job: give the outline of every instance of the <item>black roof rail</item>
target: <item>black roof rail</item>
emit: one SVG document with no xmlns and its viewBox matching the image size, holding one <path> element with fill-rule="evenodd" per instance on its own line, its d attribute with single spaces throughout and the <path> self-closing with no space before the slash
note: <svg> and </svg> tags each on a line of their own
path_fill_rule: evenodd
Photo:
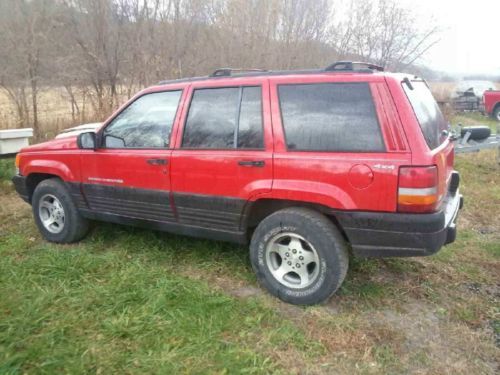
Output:
<svg viewBox="0 0 500 375">
<path fill-rule="evenodd" d="M 208 77 L 225 77 L 232 76 L 233 71 L 234 72 L 241 73 L 252 72 L 250 73 L 257 72 L 268 72 L 268 70 L 262 69 L 255 69 L 227 68 L 221 68 L 216 70 Z"/>
<path fill-rule="evenodd" d="M 224 77 L 229 77 L 233 78 L 244 77 L 271 76 L 282 76 L 296 74 L 321 74 L 327 72 L 347 73 L 351 72 L 360 73 L 373 73 L 374 70 L 381 71 L 385 70 L 381 67 L 370 63 L 362 62 L 340 61 L 330 65 L 324 69 L 287 70 L 244 69 L 224 68 L 218 69 L 208 76 L 184 78 L 160 81 L 158 84 L 160 85 L 189 82 L 202 81 L 213 78 Z M 361 66 L 366 68 L 357 68 L 357 66 Z"/>
<path fill-rule="evenodd" d="M 367 72 L 369 73 L 375 71 L 373 70 L 380 71 L 384 71 L 384 68 L 380 66 L 371 63 L 365 62 L 341 61 L 332 64 L 325 68 L 325 71 L 346 71 Z M 360 69 L 355 67 L 357 66 L 365 67 Z"/>
</svg>

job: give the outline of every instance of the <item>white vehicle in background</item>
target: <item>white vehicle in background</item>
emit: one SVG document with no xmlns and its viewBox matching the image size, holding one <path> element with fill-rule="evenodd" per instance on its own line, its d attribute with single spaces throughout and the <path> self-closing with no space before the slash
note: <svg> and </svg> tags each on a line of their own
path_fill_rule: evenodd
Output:
<svg viewBox="0 0 500 375">
<path fill-rule="evenodd" d="M 467 91 L 473 91 L 474 95 L 481 98 L 485 91 L 495 89 L 495 83 L 490 81 L 482 80 L 465 80 L 458 83 L 456 90 L 456 94 L 462 94 Z"/>
<path fill-rule="evenodd" d="M 465 80 L 458 83 L 454 93 L 451 96 L 454 109 L 458 111 L 477 111 L 481 109 L 482 98 L 485 91 L 495 89 L 495 85 L 493 82 L 484 80 Z"/>
<path fill-rule="evenodd" d="M 73 127 L 66 129 L 65 129 L 55 137 L 56 139 L 79 135 L 80 133 L 89 132 L 94 132 L 103 124 L 100 122 L 96 123 L 92 123 L 84 124 Z"/>
</svg>

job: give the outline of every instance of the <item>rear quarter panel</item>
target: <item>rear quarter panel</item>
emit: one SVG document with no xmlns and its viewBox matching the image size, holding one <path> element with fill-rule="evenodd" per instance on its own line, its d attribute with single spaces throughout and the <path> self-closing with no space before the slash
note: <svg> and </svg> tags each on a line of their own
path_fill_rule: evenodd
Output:
<svg viewBox="0 0 500 375">
<path fill-rule="evenodd" d="M 397 204 L 398 169 L 400 165 L 407 165 L 411 163 L 410 151 L 388 88 L 382 76 L 376 75 L 319 75 L 298 78 L 292 77 L 279 77 L 271 79 L 272 124 L 275 141 L 274 166 L 274 178 L 272 190 L 272 198 L 310 202 L 324 205 L 335 209 L 395 212 Z M 323 83 L 327 82 L 369 82 L 379 122 L 388 152 L 374 153 L 352 152 L 321 152 L 287 151 L 278 97 L 278 85 L 290 83 L 296 84 Z M 361 187 L 357 182 L 371 179 L 371 184 Z"/>
<path fill-rule="evenodd" d="M 445 197 L 450 177 L 453 170 L 454 158 L 454 154 L 453 143 L 447 140 L 435 149 L 431 150 L 426 142 L 414 111 L 405 93 L 402 89 L 402 83 L 403 75 L 396 75 L 386 77 L 387 84 L 396 105 L 401 122 L 402 127 L 408 139 L 408 145 L 411 151 L 411 165 L 416 166 L 425 166 L 436 165 L 438 169 L 438 177 L 439 181 L 438 190 L 438 195 L 440 200 Z"/>
</svg>

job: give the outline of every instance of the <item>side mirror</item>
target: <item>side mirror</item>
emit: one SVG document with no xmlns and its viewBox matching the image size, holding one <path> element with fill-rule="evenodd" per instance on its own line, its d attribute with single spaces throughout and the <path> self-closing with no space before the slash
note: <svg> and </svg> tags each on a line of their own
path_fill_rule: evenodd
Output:
<svg viewBox="0 0 500 375">
<path fill-rule="evenodd" d="M 97 142 L 96 141 L 96 133 L 94 132 L 85 132 L 80 134 L 79 134 L 77 138 L 77 144 L 80 149 L 90 149 L 95 150 Z"/>
</svg>

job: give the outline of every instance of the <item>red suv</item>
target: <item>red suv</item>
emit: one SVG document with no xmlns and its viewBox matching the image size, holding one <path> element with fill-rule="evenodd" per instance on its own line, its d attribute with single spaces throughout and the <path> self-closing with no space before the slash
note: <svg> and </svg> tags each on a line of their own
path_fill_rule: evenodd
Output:
<svg viewBox="0 0 500 375">
<path fill-rule="evenodd" d="M 339 288 L 347 273 L 349 248 L 356 255 L 376 257 L 431 255 L 456 238 L 455 221 L 463 200 L 458 191 L 459 175 L 453 170 L 454 152 L 448 133 L 448 126 L 424 80 L 409 75 L 385 73 L 377 66 L 362 63 L 340 62 L 320 70 L 294 71 L 241 71 L 222 69 L 207 77 L 166 81 L 140 92 L 108 119 L 96 133 L 89 132 L 27 147 L 16 158 L 18 173 L 13 179 L 17 191 L 32 207 L 37 226 L 47 240 L 60 243 L 76 242 L 87 234 L 90 219 L 142 226 L 175 233 L 250 244 L 251 262 L 259 280 L 271 293 L 285 301 L 297 304 L 314 304 L 325 300 Z"/>
</svg>

